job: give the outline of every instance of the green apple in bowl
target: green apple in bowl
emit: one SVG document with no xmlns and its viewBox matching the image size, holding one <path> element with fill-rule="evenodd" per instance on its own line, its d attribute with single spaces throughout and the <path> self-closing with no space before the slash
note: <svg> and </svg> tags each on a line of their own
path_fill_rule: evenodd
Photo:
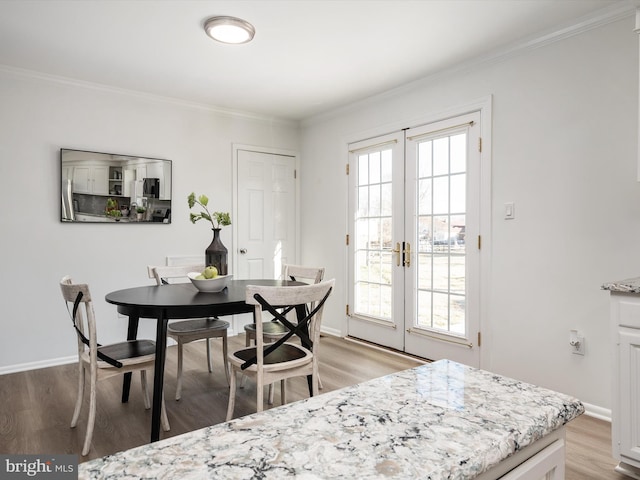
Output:
<svg viewBox="0 0 640 480">
<path fill-rule="evenodd" d="M 227 275 L 219 275 L 214 278 L 205 278 L 203 273 L 199 272 L 189 272 L 187 275 L 195 287 L 202 292 L 220 292 L 225 289 L 229 280 L 233 277 L 231 274 Z"/>
<path fill-rule="evenodd" d="M 209 279 L 216 278 L 218 275 L 218 269 L 214 266 L 207 266 L 202 273 L 205 279 Z"/>
</svg>

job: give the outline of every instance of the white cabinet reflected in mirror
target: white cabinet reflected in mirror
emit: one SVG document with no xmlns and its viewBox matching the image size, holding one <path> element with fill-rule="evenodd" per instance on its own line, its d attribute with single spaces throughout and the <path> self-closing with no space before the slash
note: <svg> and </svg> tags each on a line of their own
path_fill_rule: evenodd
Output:
<svg viewBox="0 0 640 480">
<path fill-rule="evenodd" d="M 168 160 L 145 157 L 85 151 L 62 148 L 60 152 L 61 174 L 61 222 L 122 223 L 171 223 L 172 162 Z"/>
</svg>

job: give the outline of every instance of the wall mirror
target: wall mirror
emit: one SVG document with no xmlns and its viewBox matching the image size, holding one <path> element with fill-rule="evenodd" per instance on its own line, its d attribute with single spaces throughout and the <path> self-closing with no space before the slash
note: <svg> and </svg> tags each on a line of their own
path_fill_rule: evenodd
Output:
<svg viewBox="0 0 640 480">
<path fill-rule="evenodd" d="M 61 175 L 61 222 L 116 223 L 171 223 L 172 164 L 170 160 L 68 149 L 61 148 L 60 153 Z"/>
</svg>

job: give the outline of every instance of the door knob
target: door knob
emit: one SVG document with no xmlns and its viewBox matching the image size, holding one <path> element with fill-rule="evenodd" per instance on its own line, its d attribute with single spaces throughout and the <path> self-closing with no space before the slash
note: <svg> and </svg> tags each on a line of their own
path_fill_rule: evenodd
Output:
<svg viewBox="0 0 640 480">
<path fill-rule="evenodd" d="M 243 255 L 247 253 L 247 249 L 243 248 L 239 250 L 240 254 L 244 254 Z"/>
</svg>

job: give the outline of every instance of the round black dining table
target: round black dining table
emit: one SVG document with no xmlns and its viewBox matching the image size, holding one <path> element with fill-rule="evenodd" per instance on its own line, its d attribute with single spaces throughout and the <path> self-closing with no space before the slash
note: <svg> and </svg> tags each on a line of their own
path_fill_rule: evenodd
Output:
<svg viewBox="0 0 640 480">
<path fill-rule="evenodd" d="M 116 305 L 119 313 L 128 316 L 128 325 L 127 340 L 136 340 L 140 318 L 157 319 L 156 338 L 156 348 L 152 412 L 151 443 L 160 439 L 160 421 L 167 337 L 168 320 L 231 315 L 253 312 L 253 306 L 247 305 L 245 301 L 247 285 L 282 286 L 303 285 L 304 283 L 295 281 L 262 279 L 244 280 L 231 279 L 224 290 L 220 292 L 200 292 L 190 283 L 184 283 L 136 287 L 119 290 L 107 294 L 105 298 L 106 302 Z M 124 380 L 122 398 L 122 402 L 128 402 L 131 378 L 131 373 L 127 373 Z"/>
</svg>

